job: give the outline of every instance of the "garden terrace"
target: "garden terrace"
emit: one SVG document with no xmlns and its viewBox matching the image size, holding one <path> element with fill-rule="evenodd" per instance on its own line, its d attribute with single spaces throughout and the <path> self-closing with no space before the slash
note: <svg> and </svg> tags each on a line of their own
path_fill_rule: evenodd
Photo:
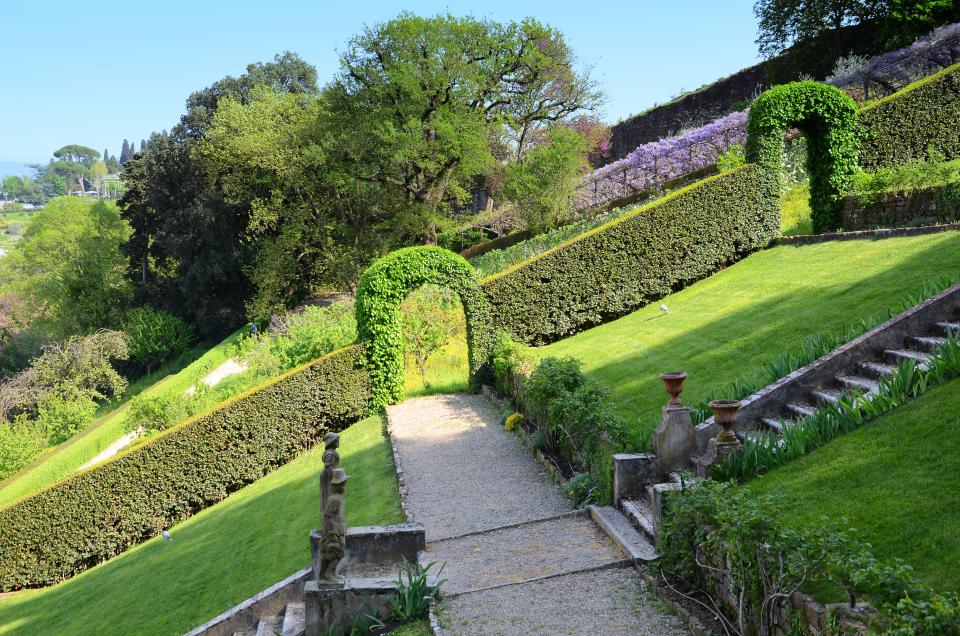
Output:
<svg viewBox="0 0 960 636">
<path fill-rule="evenodd" d="M 794 528 L 821 524 L 824 516 L 836 521 L 845 518 L 858 532 L 858 539 L 872 545 L 877 556 L 889 560 L 903 558 L 930 587 L 943 591 L 960 591 L 960 536 L 956 531 L 960 518 L 960 509 L 955 505 L 960 497 L 960 454 L 945 451 L 960 446 L 960 380 L 954 380 L 850 433 L 839 437 L 813 452 L 754 480 L 747 488 L 756 495 L 776 494 L 783 505 L 782 520 Z"/>
<path fill-rule="evenodd" d="M 766 368 L 785 352 L 797 352 L 809 337 L 828 337 L 868 330 L 861 320 L 874 317 L 885 320 L 891 310 L 898 311 L 907 297 L 915 297 L 931 280 L 960 281 L 960 232 L 949 232 L 925 236 L 777 247 L 754 254 L 711 277 L 622 318 L 533 351 L 538 357 L 571 355 L 583 361 L 586 374 L 610 388 L 618 411 L 638 432 L 653 429 L 665 398 L 658 373 L 679 368 L 691 373 L 685 385 L 684 402 L 698 406 L 709 397 L 727 397 L 736 390 L 732 383 L 760 387 L 772 381 Z M 670 310 L 666 314 L 657 307 L 661 302 Z"/>
<path fill-rule="evenodd" d="M 72 579 L 46 589 L 24 591 L 0 600 L 0 635 L 51 636 L 68 633 L 78 636 L 112 634 L 153 636 L 182 634 L 307 565 L 309 554 L 306 537 L 319 523 L 316 494 L 323 448 L 318 446 L 212 507 L 171 528 L 172 543 L 159 537 L 132 549 Z M 383 433 L 383 418 L 376 416 L 363 420 L 342 432 L 342 464 L 352 477 L 346 496 L 351 525 L 389 524 L 403 521 L 390 446 Z"/>
</svg>

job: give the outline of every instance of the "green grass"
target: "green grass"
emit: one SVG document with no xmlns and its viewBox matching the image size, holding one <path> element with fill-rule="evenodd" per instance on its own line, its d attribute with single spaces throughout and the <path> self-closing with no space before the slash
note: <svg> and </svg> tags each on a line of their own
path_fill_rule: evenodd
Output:
<svg viewBox="0 0 960 636">
<path fill-rule="evenodd" d="M 401 626 L 389 633 L 393 636 L 432 636 L 433 633 L 427 620 L 420 620 Z"/>
<path fill-rule="evenodd" d="M 809 201 L 809 182 L 796 184 L 784 193 L 781 202 L 781 232 L 783 236 L 808 235 L 814 233 L 812 229 L 811 211 Z"/>
<path fill-rule="evenodd" d="M 448 393 L 465 392 L 469 387 L 469 377 L 468 352 L 465 338 L 455 338 L 452 342 L 432 354 L 428 359 L 426 370 L 426 379 L 422 378 L 414 363 L 408 361 L 405 367 L 404 375 L 405 383 L 405 394 L 407 398 Z"/>
<path fill-rule="evenodd" d="M 539 357 L 571 355 L 583 361 L 585 372 L 611 389 L 617 410 L 637 432 L 651 429 L 666 398 L 658 373 L 680 369 L 689 372 L 683 399 L 690 404 L 697 404 L 709 395 L 728 387 L 734 380 L 753 377 L 784 350 L 798 348 L 804 339 L 817 333 L 827 336 L 839 333 L 863 319 L 884 312 L 921 289 L 924 281 L 942 277 L 960 280 L 960 232 L 869 241 L 831 242 L 805 246 L 782 246 L 757 253 L 715 275 L 629 315 L 534 351 Z M 660 301 L 669 307 L 669 315 L 658 310 Z"/>
<path fill-rule="evenodd" d="M 163 371 L 149 375 L 131 384 L 121 400 L 105 407 L 105 412 L 89 427 L 69 440 L 49 450 L 24 469 L 0 484 L 0 508 L 22 497 L 27 496 L 71 475 L 82 465 L 125 434 L 124 421 L 127 400 L 140 393 L 151 395 L 164 391 L 181 393 L 235 353 L 234 344 L 246 332 L 246 328 L 241 328 L 176 373 L 166 375 Z M 185 359 L 198 355 L 196 350 L 185 355 Z"/>
<path fill-rule="evenodd" d="M 887 560 L 902 558 L 935 590 L 960 591 L 960 533 L 956 532 L 960 523 L 960 456 L 960 380 L 955 380 L 853 432 L 838 438 L 810 454 L 760 477 L 748 486 L 752 493 L 780 495 L 784 504 L 783 519 L 789 525 L 799 527 L 821 523 L 824 516 L 836 521 L 847 518 L 851 526 L 857 529 L 862 540 L 872 545 L 877 555 Z"/>
<path fill-rule="evenodd" d="M 308 531 L 320 525 L 318 481 L 323 447 L 318 446 L 215 506 L 201 512 L 171 530 L 174 542 L 156 538 L 61 584 L 42 590 L 22 592 L 0 601 L 0 634 L 95 636 L 110 634 L 159 636 L 181 634 L 309 564 Z M 343 431 L 341 447 L 342 464 L 351 477 L 346 493 L 348 523 L 355 526 L 403 521 L 391 452 L 383 431 L 383 418 L 374 415 Z"/>
</svg>

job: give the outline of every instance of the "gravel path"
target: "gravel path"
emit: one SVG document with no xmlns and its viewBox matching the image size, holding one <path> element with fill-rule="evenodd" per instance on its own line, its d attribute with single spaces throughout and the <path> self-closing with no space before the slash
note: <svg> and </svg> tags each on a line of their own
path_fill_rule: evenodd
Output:
<svg viewBox="0 0 960 636">
<path fill-rule="evenodd" d="M 438 610 L 444 635 L 513 636 L 523 634 L 566 634 L 663 636 L 688 634 L 677 618 L 663 613 L 647 591 L 641 577 L 631 568 L 623 567 L 623 556 L 587 514 L 571 514 L 573 506 L 515 436 L 501 429 L 496 409 L 481 395 L 455 394 L 414 399 L 387 408 L 388 426 L 403 473 L 406 508 L 413 520 L 425 525 L 428 544 L 421 561 L 443 563 L 444 592 L 449 595 Z"/>
<path fill-rule="evenodd" d="M 510 583 L 517 583 L 540 577 L 572 572 L 621 561 L 624 557 L 587 515 L 578 515 L 431 543 L 421 557 L 422 562 L 446 563 L 441 578 L 448 579 L 443 588 L 446 593 L 456 593 Z"/>
<path fill-rule="evenodd" d="M 545 470 L 537 464 L 516 437 L 500 429 L 496 410 L 483 395 L 455 394 L 413 399 L 387 408 L 390 433 L 398 452 L 407 490 L 406 505 L 413 519 L 424 524 L 428 542 L 470 532 L 555 516 L 572 510 L 572 505 L 559 491 Z"/>
<path fill-rule="evenodd" d="M 677 636 L 689 633 L 676 617 L 663 612 L 637 573 L 631 569 L 621 568 L 565 575 L 550 579 L 451 597 L 442 602 L 437 612 L 443 636 L 515 636 L 520 634 L 561 635 L 592 635 Z"/>
</svg>

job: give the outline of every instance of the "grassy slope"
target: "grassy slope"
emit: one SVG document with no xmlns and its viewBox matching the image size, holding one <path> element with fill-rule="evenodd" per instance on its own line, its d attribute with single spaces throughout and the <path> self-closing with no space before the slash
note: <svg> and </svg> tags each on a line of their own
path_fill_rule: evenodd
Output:
<svg viewBox="0 0 960 636">
<path fill-rule="evenodd" d="M 33 493 L 68 476 L 106 447 L 124 435 L 124 416 L 127 406 L 123 404 L 104 414 L 93 424 L 80 434 L 51 450 L 18 474 L 13 476 L 0 486 L 0 507 L 22 497 Z M 142 392 L 148 395 L 155 394 L 162 390 L 183 391 L 225 360 L 233 353 L 233 345 L 242 334 L 246 332 L 246 328 L 241 328 L 177 373 L 164 377 L 152 384 L 137 382 L 125 394 L 125 399 Z"/>
<path fill-rule="evenodd" d="M 960 280 L 960 234 L 952 232 L 925 236 L 874 241 L 833 242 L 800 247 L 785 246 L 759 252 L 717 274 L 664 299 L 671 313 L 664 315 L 655 303 L 620 319 L 536 350 L 539 356 L 571 355 L 583 360 L 587 373 L 611 388 L 619 412 L 637 429 L 652 427 L 666 398 L 657 373 L 679 369 L 690 372 L 683 399 L 695 404 L 714 391 L 727 387 L 735 378 L 751 375 L 786 348 L 796 348 L 807 335 L 836 332 L 864 317 L 884 311 L 919 288 L 923 280 L 945 275 Z"/>
<path fill-rule="evenodd" d="M 154 539 L 72 579 L 46 590 L 21 592 L 0 602 L 0 634 L 98 636 L 102 634 L 147 635 L 181 634 L 301 568 L 309 566 L 308 530 L 319 525 L 319 499 L 318 482 L 323 447 L 317 447 L 215 506 L 171 529 L 175 542 Z M 376 415 L 350 427 L 342 435 L 342 464 L 352 478 L 347 489 L 347 516 L 351 525 L 401 522 L 402 518 L 391 452 L 383 432 L 383 420 Z"/>
<path fill-rule="evenodd" d="M 956 574 L 960 569 L 960 505 L 960 453 L 955 452 L 960 446 L 960 380 L 956 380 L 884 416 L 863 428 L 838 438 L 812 453 L 755 480 L 749 487 L 753 492 L 782 495 L 785 521 L 796 526 L 821 523 L 822 516 L 837 520 L 846 517 L 864 541 L 872 544 L 878 555 L 887 559 L 902 558 L 934 589 L 960 591 L 960 581 Z"/>
</svg>

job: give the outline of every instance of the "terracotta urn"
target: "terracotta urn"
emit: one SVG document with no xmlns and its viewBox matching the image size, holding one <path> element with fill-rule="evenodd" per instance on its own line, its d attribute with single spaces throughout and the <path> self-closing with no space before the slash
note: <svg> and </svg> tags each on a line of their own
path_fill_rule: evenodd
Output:
<svg viewBox="0 0 960 636">
<path fill-rule="evenodd" d="M 742 404 L 737 400 L 715 400 L 708 403 L 713 412 L 715 421 L 719 425 L 724 429 L 719 434 L 717 438 L 718 443 L 725 444 L 738 444 L 739 442 L 732 430 L 736 415 Z"/>
<path fill-rule="evenodd" d="M 688 376 L 687 372 L 678 371 L 666 372 L 659 375 L 660 379 L 664 382 L 666 392 L 671 398 L 668 403 L 668 407 L 683 407 L 683 403 L 680 401 L 679 396 L 683 389 L 683 382 Z"/>
</svg>

